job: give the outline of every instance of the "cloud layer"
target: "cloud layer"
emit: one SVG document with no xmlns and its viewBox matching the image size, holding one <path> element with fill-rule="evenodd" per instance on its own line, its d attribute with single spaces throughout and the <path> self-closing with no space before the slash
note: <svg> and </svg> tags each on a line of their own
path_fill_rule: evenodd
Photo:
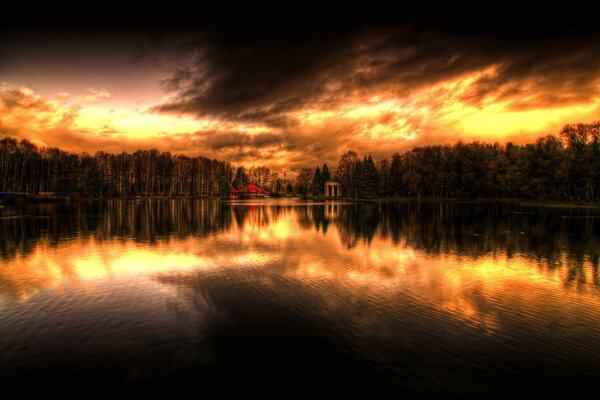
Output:
<svg viewBox="0 0 600 400">
<path fill-rule="evenodd" d="M 367 97 L 374 94 L 403 99 L 422 88 L 491 68 L 494 72 L 477 78 L 461 99 L 477 106 L 486 100 L 506 101 L 515 109 L 544 107 L 591 101 L 598 95 L 600 88 L 600 35 L 593 33 L 558 33 L 525 37 L 486 32 L 475 35 L 460 34 L 438 26 L 408 26 L 379 27 L 339 27 L 298 33 L 294 30 L 270 33 L 257 30 L 230 33 L 217 29 L 203 31 L 177 48 L 186 61 L 163 84 L 176 95 L 170 100 L 156 107 L 158 111 L 192 113 L 202 117 L 209 116 L 281 126 L 295 122 L 288 114 L 308 106 L 327 109 L 358 97 Z"/>
<path fill-rule="evenodd" d="M 189 23 L 175 29 L 170 25 L 147 31 L 145 36 L 136 31 L 140 47 L 131 55 L 137 65 L 158 64 L 169 73 L 161 80 L 165 98 L 144 99 L 155 106 L 137 112 L 139 116 L 111 117 L 107 110 L 100 111 L 105 100 L 119 102 L 101 87 L 90 88 L 84 97 L 68 101 L 57 96 L 43 97 L 31 91 L 11 88 L 0 92 L 0 130 L 5 134 L 32 138 L 41 143 L 78 149 L 129 150 L 142 146 L 227 160 L 236 163 L 259 163 L 283 170 L 336 162 L 341 152 L 352 149 L 380 158 L 422 144 L 454 142 L 458 140 L 507 141 L 527 141 L 541 135 L 556 133 L 564 123 L 597 120 L 600 109 L 600 35 L 598 30 L 572 28 L 556 31 L 525 21 L 509 30 L 498 24 L 471 26 L 424 21 L 399 24 L 350 24 L 297 26 L 244 24 L 228 27 L 220 25 L 197 26 Z"/>
<path fill-rule="evenodd" d="M 485 30 L 464 32 L 435 24 L 408 24 L 401 26 L 337 26 L 333 29 L 320 28 L 299 32 L 293 29 L 268 32 L 260 28 L 230 32 L 219 29 L 208 29 L 185 41 L 178 49 L 179 56 L 186 60 L 163 84 L 174 95 L 170 100 L 156 106 L 154 111 L 262 125 L 271 131 L 257 138 L 213 135 L 205 139 L 208 143 L 251 148 L 255 153 L 276 143 L 289 152 L 304 149 L 306 154 L 332 159 L 331 151 L 339 152 L 349 146 L 369 152 L 400 150 L 433 140 L 443 142 L 469 138 L 504 140 L 556 132 L 569 119 L 592 118 L 597 111 L 600 91 L 600 34 L 585 31 L 525 33 L 525 35 Z M 484 130 L 499 123 L 503 125 L 505 135 Z M 525 124 L 527 111 L 538 120 Z M 362 109 L 363 114 L 359 119 L 352 116 Z M 261 143 L 265 136 L 270 138 L 269 143 Z M 554 110 L 542 117 L 543 110 Z M 478 113 L 482 118 L 471 118 Z"/>
</svg>

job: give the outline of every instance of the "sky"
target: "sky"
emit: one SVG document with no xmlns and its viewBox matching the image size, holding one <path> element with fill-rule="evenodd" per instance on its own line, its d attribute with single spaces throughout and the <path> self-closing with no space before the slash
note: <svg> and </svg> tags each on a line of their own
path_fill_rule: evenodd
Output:
<svg viewBox="0 0 600 400">
<path fill-rule="evenodd" d="M 3 22 L 0 27 L 0 137 L 26 138 L 41 146 L 51 146 L 78 152 L 118 152 L 152 148 L 191 156 L 200 155 L 247 166 L 264 165 L 281 172 L 328 163 L 335 166 L 341 154 L 349 149 L 379 159 L 423 145 L 454 143 L 464 141 L 528 143 L 548 134 L 557 134 L 565 123 L 600 121 L 600 29 L 584 12 L 579 18 L 494 20 L 482 19 L 405 18 L 395 21 L 312 21 L 299 24 L 286 21 L 211 23 L 180 19 L 170 20 L 132 15 L 112 20 Z"/>
</svg>

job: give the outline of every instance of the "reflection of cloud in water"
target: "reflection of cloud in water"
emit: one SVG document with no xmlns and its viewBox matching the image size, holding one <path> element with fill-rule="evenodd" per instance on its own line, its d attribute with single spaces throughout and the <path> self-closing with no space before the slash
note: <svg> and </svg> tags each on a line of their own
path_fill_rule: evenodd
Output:
<svg viewBox="0 0 600 400">
<path fill-rule="evenodd" d="M 96 283 L 112 284 L 134 279 L 145 280 L 149 277 L 185 276 L 203 272 L 216 272 L 234 269 L 263 269 L 257 274 L 273 274 L 283 279 L 292 279 L 309 287 L 320 282 L 337 286 L 350 296 L 361 297 L 367 290 L 391 301 L 400 293 L 425 306 L 488 329 L 497 329 L 505 305 L 509 302 L 513 306 L 576 313 L 580 307 L 600 308 L 596 297 L 583 293 L 571 302 L 569 297 L 559 300 L 567 281 L 572 280 L 573 270 L 565 253 L 553 262 L 564 267 L 549 268 L 547 263 L 521 255 L 513 256 L 504 252 L 469 255 L 452 252 L 433 252 L 412 246 L 415 236 L 411 235 L 396 241 L 375 232 L 371 213 L 359 217 L 342 210 L 338 221 L 326 230 L 314 229 L 313 212 L 307 207 L 265 207 L 235 205 L 230 211 L 238 222 L 203 239 L 190 236 L 160 238 L 151 244 L 140 241 L 111 239 L 101 240 L 83 236 L 52 246 L 42 239 L 29 252 L 4 261 L 0 274 L 4 294 L 26 299 L 41 290 L 49 289 L 59 294 L 68 288 L 76 288 L 81 291 L 92 290 Z M 584 262 L 579 265 L 578 286 L 580 291 L 597 283 L 597 274 L 592 263 Z M 347 239 L 365 222 L 369 226 L 365 240 Z M 353 241 L 349 249 L 347 240 Z"/>
</svg>

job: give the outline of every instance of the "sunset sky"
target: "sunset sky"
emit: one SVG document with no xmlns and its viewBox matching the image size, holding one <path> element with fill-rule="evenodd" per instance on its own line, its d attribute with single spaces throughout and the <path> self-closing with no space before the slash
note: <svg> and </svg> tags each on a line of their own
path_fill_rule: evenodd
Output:
<svg viewBox="0 0 600 400">
<path fill-rule="evenodd" d="M 600 35 L 594 24 L 556 26 L 551 22 L 469 25 L 424 19 L 391 23 L 312 23 L 301 26 L 287 23 L 201 24 L 188 21 L 162 21 L 137 16 L 113 21 L 2 24 L 0 35 L 0 136 L 31 139 L 36 144 L 92 153 L 98 150 L 117 152 L 151 148 L 190 155 L 200 155 L 246 165 L 265 165 L 282 172 L 326 162 L 335 165 L 343 151 L 350 150 L 380 158 L 421 145 L 477 140 L 487 142 L 530 142 L 541 136 L 558 133 L 562 124 L 600 120 Z"/>
</svg>

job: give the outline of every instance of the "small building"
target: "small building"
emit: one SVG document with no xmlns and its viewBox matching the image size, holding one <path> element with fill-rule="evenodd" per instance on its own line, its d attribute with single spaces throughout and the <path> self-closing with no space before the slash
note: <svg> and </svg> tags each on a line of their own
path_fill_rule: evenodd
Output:
<svg viewBox="0 0 600 400">
<path fill-rule="evenodd" d="M 264 197 L 268 195 L 268 191 L 263 188 L 253 183 L 250 183 L 247 185 L 247 189 L 251 197 Z"/>
<path fill-rule="evenodd" d="M 253 183 L 249 183 L 241 188 L 237 189 L 233 187 L 231 189 L 231 197 L 264 197 L 268 196 L 268 191 L 263 188 Z"/>
<path fill-rule="evenodd" d="M 342 195 L 342 184 L 336 181 L 326 181 L 325 184 L 325 194 L 324 192 L 325 197 L 341 197 Z"/>
</svg>

